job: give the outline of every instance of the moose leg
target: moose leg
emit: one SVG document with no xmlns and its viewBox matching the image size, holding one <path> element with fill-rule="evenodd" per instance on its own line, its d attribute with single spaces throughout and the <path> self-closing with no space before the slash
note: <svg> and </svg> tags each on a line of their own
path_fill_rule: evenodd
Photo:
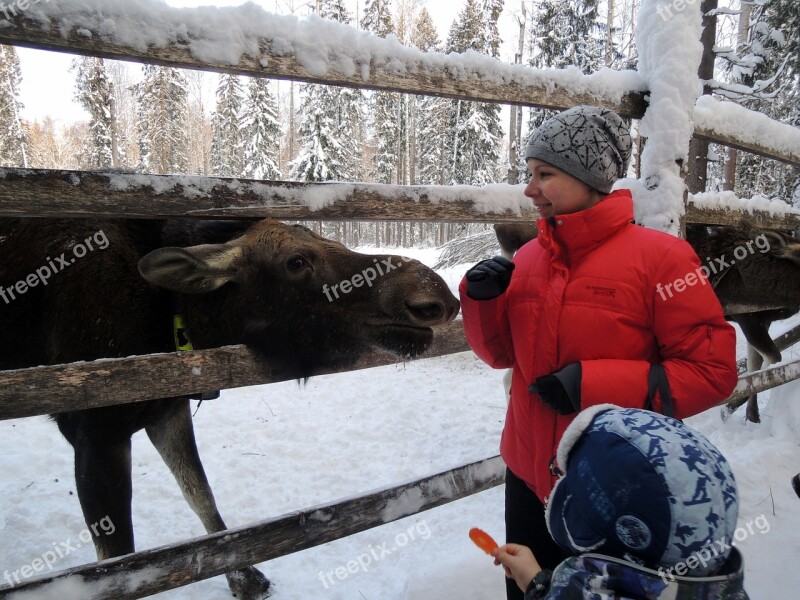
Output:
<svg viewBox="0 0 800 600">
<path fill-rule="evenodd" d="M 91 533 L 98 559 L 101 560 L 134 552 L 134 539 L 131 512 L 132 485 L 131 480 L 131 443 L 130 438 L 110 440 L 93 440 L 85 435 L 80 435 L 72 442 L 75 452 L 75 475 L 78 495 L 87 527 Z"/>
<path fill-rule="evenodd" d="M 764 361 L 762 354 L 754 347 L 748 344 L 747 366 L 748 372 L 753 372 L 761 369 Z M 753 394 L 747 399 L 746 414 L 746 419 L 751 422 L 756 423 L 760 423 L 760 415 L 757 400 L 757 394 Z"/>
<path fill-rule="evenodd" d="M 748 371 L 757 370 L 762 367 L 763 360 L 766 360 L 767 365 L 781 362 L 781 353 L 769 335 L 769 326 L 774 318 L 765 318 L 763 314 L 742 314 L 736 316 L 735 320 L 740 326 L 748 342 Z M 755 423 L 760 423 L 760 418 L 756 395 L 752 395 L 747 402 L 746 419 Z"/>
<path fill-rule="evenodd" d="M 156 423 L 146 427 L 147 434 L 175 478 L 188 504 L 199 517 L 207 532 L 212 533 L 224 530 L 227 528 L 217 509 L 214 497 L 203 468 L 196 445 L 188 400 L 176 400 Z M 234 595 L 244 600 L 255 600 L 267 597 L 270 582 L 262 573 L 253 567 L 226 573 L 229 586 Z"/>
</svg>

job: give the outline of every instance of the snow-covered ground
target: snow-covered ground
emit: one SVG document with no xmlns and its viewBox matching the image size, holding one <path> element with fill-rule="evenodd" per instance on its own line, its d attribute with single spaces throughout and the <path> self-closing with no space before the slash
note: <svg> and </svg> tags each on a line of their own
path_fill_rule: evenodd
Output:
<svg viewBox="0 0 800 600">
<path fill-rule="evenodd" d="M 237 526 L 441 471 L 496 454 L 505 411 L 501 372 L 489 369 L 470 353 L 317 378 L 302 387 L 293 382 L 225 391 L 218 400 L 204 403 L 194 418 L 200 451 L 219 506 L 229 526 Z M 463 500 L 309 550 L 286 556 L 259 566 L 274 582 L 274 600 L 309 598 L 372 600 L 491 600 L 504 598 L 502 573 L 466 536 L 470 527 L 479 526 L 503 540 L 503 487 L 498 487 Z M 716 409 L 690 419 L 689 423 L 709 436 L 732 462 L 741 494 L 740 544 L 745 556 L 747 589 L 753 600 L 791 597 L 800 586 L 800 571 L 789 566 L 800 562 L 800 501 L 790 488 L 790 478 L 800 470 L 800 383 L 794 382 L 763 396 L 762 425 L 745 424 L 738 414 L 723 424 Z M 30 564 L 56 544 L 69 541 L 77 548 L 54 565 L 58 570 L 94 560 L 93 548 L 79 542 L 84 527 L 72 474 L 72 452 L 53 424 L 43 417 L 0 422 L 0 576 Z M 143 550 L 205 533 L 144 433 L 138 433 L 133 441 L 134 519 L 137 547 Z M 169 600 L 231 598 L 224 578 L 219 577 L 157 596 Z M 336 569 L 381 546 L 391 551 L 366 569 L 337 578 Z M 466 268 L 465 264 L 442 273 L 453 288 Z M 396 253 L 415 256 L 431 265 L 435 252 L 402 250 Z M 780 322 L 774 329 L 782 332 L 789 324 Z"/>
</svg>

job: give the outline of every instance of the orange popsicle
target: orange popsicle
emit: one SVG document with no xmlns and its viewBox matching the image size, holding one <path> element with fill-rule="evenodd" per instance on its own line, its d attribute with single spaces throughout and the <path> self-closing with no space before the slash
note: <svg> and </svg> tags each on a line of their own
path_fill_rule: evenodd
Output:
<svg viewBox="0 0 800 600">
<path fill-rule="evenodd" d="M 485 552 L 490 555 L 498 548 L 498 545 L 495 541 L 489 534 L 478 528 L 471 528 L 469 532 L 469 536 L 474 543 Z"/>
</svg>

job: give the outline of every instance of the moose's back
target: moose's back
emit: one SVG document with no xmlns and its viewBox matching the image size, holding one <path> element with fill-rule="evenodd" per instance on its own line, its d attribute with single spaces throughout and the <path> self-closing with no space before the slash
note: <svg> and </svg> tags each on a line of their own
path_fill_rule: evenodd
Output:
<svg viewBox="0 0 800 600">
<path fill-rule="evenodd" d="M 170 350 L 172 337 L 169 298 L 165 292 L 149 284 L 140 275 L 137 267 L 140 257 L 160 246 L 162 221 L 60 219 L 0 219 L 0 326 L 3 342 L 0 346 L 0 370 L 108 357 L 116 357 Z"/>
</svg>

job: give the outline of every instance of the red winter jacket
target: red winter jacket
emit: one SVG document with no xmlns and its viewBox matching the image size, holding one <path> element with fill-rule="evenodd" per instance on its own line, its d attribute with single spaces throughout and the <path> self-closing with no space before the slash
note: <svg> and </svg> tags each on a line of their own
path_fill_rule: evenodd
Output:
<svg viewBox="0 0 800 600">
<path fill-rule="evenodd" d="M 701 263 L 690 245 L 677 237 L 632 224 L 633 204 L 629 190 L 617 190 L 587 210 L 538 221 L 539 236 L 519 250 L 514 260 L 515 269 L 507 292 L 494 300 L 478 301 L 467 297 L 465 278 L 460 286 L 464 327 L 471 347 L 481 359 L 494 368 L 513 368 L 511 395 L 500 451 L 508 467 L 545 502 L 556 479 L 548 469 L 562 434 L 575 415 L 560 416 L 527 388 L 535 379 L 579 361 L 582 367 L 581 408 L 607 402 L 624 407 L 644 407 L 648 396 L 648 375 L 652 364 L 664 365 L 677 418 L 684 418 L 712 407 L 730 395 L 737 382 L 735 330 L 724 320 L 722 308 L 708 282 L 696 274 Z M 657 395 L 652 408 L 662 411 L 661 401 Z"/>
</svg>

